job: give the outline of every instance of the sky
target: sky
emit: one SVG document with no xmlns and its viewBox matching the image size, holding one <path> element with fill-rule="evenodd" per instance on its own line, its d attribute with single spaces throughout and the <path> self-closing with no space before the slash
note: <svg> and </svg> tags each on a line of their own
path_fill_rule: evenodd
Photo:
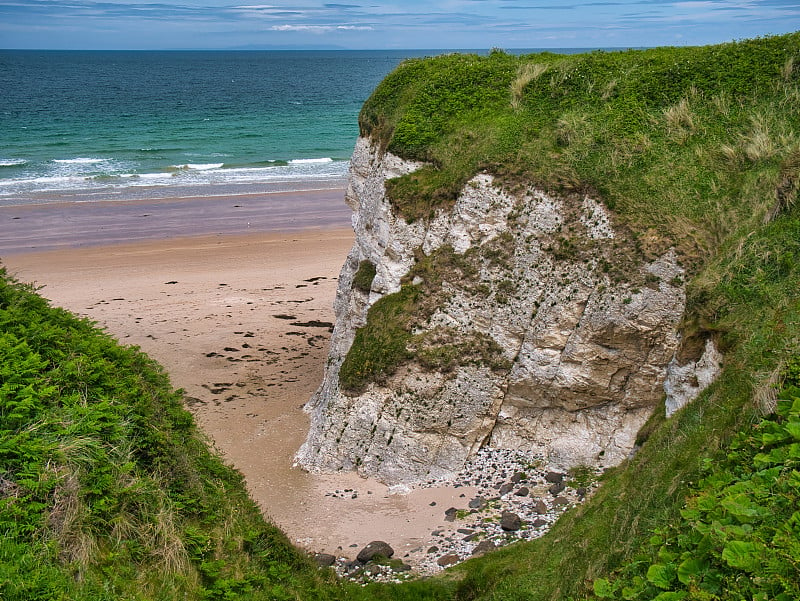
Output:
<svg viewBox="0 0 800 601">
<path fill-rule="evenodd" d="M 39 49 L 210 49 L 255 48 L 432 49 L 596 48 L 707 44 L 800 30 L 800 0 L 483 0 L 395 0 L 391 2 L 344 0 L 340 3 L 311 0 L 182 0 L 178 1 L 141 0 L 0 0 L 0 48 Z"/>
</svg>

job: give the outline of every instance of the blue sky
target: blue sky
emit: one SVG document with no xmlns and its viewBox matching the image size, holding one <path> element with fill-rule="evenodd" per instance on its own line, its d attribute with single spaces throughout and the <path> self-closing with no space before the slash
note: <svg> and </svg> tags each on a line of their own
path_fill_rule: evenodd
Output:
<svg viewBox="0 0 800 601">
<path fill-rule="evenodd" d="M 642 46 L 704 44 L 800 30 L 800 0 L 566 0 L 559 2 L 544 0 L 396 0 L 392 2 L 345 0 L 336 3 L 313 0 L 197 0 L 166 1 L 130 0 L 0 0 L 0 48 L 105 49 L 148 49 L 276 47 L 334 47 L 358 49 L 555 48 L 637 47 Z"/>
</svg>

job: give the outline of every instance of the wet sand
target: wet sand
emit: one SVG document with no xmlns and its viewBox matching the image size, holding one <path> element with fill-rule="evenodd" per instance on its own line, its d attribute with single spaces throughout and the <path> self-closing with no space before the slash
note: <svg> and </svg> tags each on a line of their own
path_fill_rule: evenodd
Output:
<svg viewBox="0 0 800 601">
<path fill-rule="evenodd" d="M 34 203 L 0 207 L 0 257 L 26 252 L 35 252 L 55 249 L 122 244 L 147 240 L 160 240 L 201 235 L 235 235 L 252 232 L 283 232 L 332 227 L 348 227 L 352 211 L 343 203 L 343 189 L 308 190 L 310 191 L 175 198 L 126 201 L 100 200 L 89 202 Z"/>
<path fill-rule="evenodd" d="M 261 222 L 255 234 L 240 221 L 225 230 L 215 222 L 211 236 L 193 218 L 209 201 L 200 198 L 176 211 L 174 206 L 163 207 L 184 230 L 206 235 L 176 237 L 169 228 L 138 231 L 144 205 L 136 202 L 127 207 L 112 207 L 119 219 L 110 231 L 86 228 L 85 224 L 106 214 L 107 208 L 82 205 L 80 227 L 49 233 L 45 225 L 38 233 L 19 230 L 15 235 L 27 245 L 58 250 L 31 252 L 12 244 L 14 235 L 0 229 L 6 248 L 1 258 L 11 274 L 43 287 L 40 293 L 58 305 L 94 320 L 125 344 L 137 345 L 166 367 L 174 385 L 186 391 L 187 405 L 222 455 L 245 475 L 250 492 L 268 517 L 284 529 L 292 541 L 309 550 L 355 557 L 359 549 L 374 539 L 390 542 L 399 558 L 414 551 L 408 561 L 423 554 L 432 530 L 445 526 L 444 511 L 451 506 L 464 507 L 473 490 L 452 487 L 417 489 L 406 495 L 390 494 L 385 485 L 350 474 L 316 476 L 292 466 L 294 454 L 307 435 L 308 417 L 301 408 L 321 382 L 330 332 L 338 273 L 353 241 L 349 210 L 328 212 L 306 219 L 288 203 L 283 215 L 295 225 L 310 222 L 318 229 L 284 227 L 286 222 Z M 59 223 L 59 211 L 16 207 L 0 209 L 0 222 L 5 228 L 12 214 L 39 215 L 39 224 Z M 214 204 L 231 214 L 243 200 L 237 198 Z M 166 223 L 168 218 L 152 213 L 153 219 Z M 315 199 L 305 195 L 309 212 Z"/>
</svg>

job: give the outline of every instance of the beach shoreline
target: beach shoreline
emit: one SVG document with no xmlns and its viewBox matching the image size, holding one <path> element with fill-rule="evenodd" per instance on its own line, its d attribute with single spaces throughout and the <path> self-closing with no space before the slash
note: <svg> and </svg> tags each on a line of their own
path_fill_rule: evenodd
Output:
<svg viewBox="0 0 800 601">
<path fill-rule="evenodd" d="M 96 200 L 89 202 L 64 202 L 0 206 L 0 257 L 22 253 L 91 246 L 109 246 L 148 240 L 159 240 L 207 235 L 223 236 L 262 232 L 278 232 L 349 227 L 351 212 L 344 202 L 344 188 L 286 191 L 257 194 L 154 198 L 145 200 Z"/>
</svg>

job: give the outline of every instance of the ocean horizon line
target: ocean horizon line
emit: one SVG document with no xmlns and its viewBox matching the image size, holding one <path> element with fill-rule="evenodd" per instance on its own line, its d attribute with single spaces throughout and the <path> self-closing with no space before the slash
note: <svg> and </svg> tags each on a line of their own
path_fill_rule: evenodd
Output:
<svg viewBox="0 0 800 601">
<path fill-rule="evenodd" d="M 244 48 L 240 47 L 218 48 L 132 48 L 128 49 L 120 48 L 0 48 L 0 52 L 97 53 L 208 53 L 291 52 L 312 53 L 316 52 L 349 53 L 420 53 L 488 53 L 494 50 L 500 50 L 514 54 L 520 54 L 550 52 L 561 54 L 573 54 L 597 51 L 616 51 L 639 50 L 650 48 L 645 46 L 623 46 L 527 47 L 505 48 L 501 47 L 479 48 L 392 48 L 360 49 L 331 47 L 290 47 L 266 47 Z"/>
</svg>

